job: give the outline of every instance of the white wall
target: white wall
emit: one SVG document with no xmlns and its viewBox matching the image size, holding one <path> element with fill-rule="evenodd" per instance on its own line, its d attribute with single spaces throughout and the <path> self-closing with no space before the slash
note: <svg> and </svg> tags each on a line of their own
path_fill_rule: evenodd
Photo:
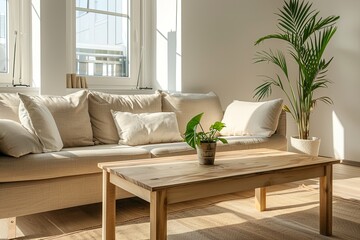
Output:
<svg viewBox="0 0 360 240">
<path fill-rule="evenodd" d="M 274 13 L 282 6 L 283 0 L 225 0 L 221 1 L 211 0 L 182 0 L 182 88 L 184 92 L 202 92 L 215 91 L 220 97 L 224 109 L 234 99 L 249 100 L 253 101 L 253 89 L 261 83 L 260 74 L 270 74 L 275 70 L 265 64 L 253 64 L 254 53 L 258 50 L 267 49 L 268 46 L 264 45 L 255 48 L 253 44 L 256 39 L 267 34 L 276 32 L 276 17 Z M 322 16 L 335 15 L 341 16 L 338 26 L 338 30 L 327 50 L 327 55 L 335 57 L 327 76 L 335 83 L 321 93 L 332 98 L 335 104 L 328 106 L 320 103 L 312 115 L 311 124 L 311 134 L 322 138 L 320 154 L 348 160 L 360 161 L 360 150 L 358 144 L 360 133 L 360 96 L 358 92 L 360 88 L 360 16 L 357 11 L 360 7 L 360 0 L 316 0 L 314 4 Z M 296 126 L 288 114 L 288 135 L 296 135 Z M 283 96 L 277 91 L 273 93 L 272 98 Z M 277 46 L 272 44 L 272 48 Z"/>
<path fill-rule="evenodd" d="M 182 65 L 182 88 L 184 92 L 201 92 L 214 91 L 220 96 L 222 104 L 224 108 L 234 99 L 251 100 L 253 95 L 253 90 L 259 83 L 258 73 L 259 65 L 253 64 L 254 53 L 260 48 L 254 48 L 254 42 L 260 37 L 268 33 L 273 33 L 276 29 L 273 23 L 277 19 L 273 13 L 281 1 L 249 0 L 245 1 L 235 0 L 226 0 L 222 1 L 212 0 L 183 0 L 182 11 L 182 54 L 183 58 Z"/>
<path fill-rule="evenodd" d="M 322 16 L 335 15 L 340 15 L 340 20 L 338 26 L 338 30 L 334 36 L 327 50 L 327 56 L 334 56 L 334 59 L 329 68 L 328 77 L 334 82 L 331 86 L 323 91 L 324 95 L 330 96 L 334 101 L 334 105 L 328 106 L 323 104 L 319 105 L 313 115 L 311 131 L 313 135 L 321 136 L 322 140 L 320 154 L 331 156 L 336 156 L 341 159 L 360 161 L 360 149 L 359 145 L 360 127 L 360 96 L 359 92 L 360 88 L 360 17 L 359 13 L 360 5 L 360 1 L 356 0 L 344 0 L 340 1 L 334 0 L 318 0 L 314 2 L 314 8 L 319 9 Z"/>
<path fill-rule="evenodd" d="M 66 21 L 66 1 L 50 0 L 41 0 L 40 4 L 41 20 L 41 31 L 40 35 L 41 47 L 41 83 L 40 94 L 45 94 L 64 95 L 66 92 L 65 84 L 66 74 Z"/>
</svg>

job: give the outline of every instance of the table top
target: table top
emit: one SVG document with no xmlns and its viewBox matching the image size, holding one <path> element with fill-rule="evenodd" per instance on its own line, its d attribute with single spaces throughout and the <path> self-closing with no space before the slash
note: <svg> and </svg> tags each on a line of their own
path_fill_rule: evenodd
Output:
<svg viewBox="0 0 360 240">
<path fill-rule="evenodd" d="M 312 166 L 323 166 L 338 163 L 341 161 L 330 158 L 318 157 L 270 149 L 252 149 L 250 150 L 245 150 L 221 152 L 217 152 L 214 165 L 198 165 L 197 155 L 187 155 L 161 158 L 157 159 L 155 158 L 149 159 L 125 161 L 108 163 L 99 163 L 99 167 L 126 180 L 144 188 L 150 191 L 155 191 L 172 187 L 215 180 L 220 179 L 248 177 L 252 175 L 260 175 L 287 169 L 287 170 L 307 167 Z"/>
</svg>

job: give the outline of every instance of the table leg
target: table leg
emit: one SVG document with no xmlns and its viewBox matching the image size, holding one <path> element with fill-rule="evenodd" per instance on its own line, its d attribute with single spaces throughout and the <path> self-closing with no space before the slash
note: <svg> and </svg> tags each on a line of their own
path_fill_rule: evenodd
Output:
<svg viewBox="0 0 360 240">
<path fill-rule="evenodd" d="M 12 218 L 8 218 L 8 239 L 15 239 L 16 237 L 16 217 L 10 217 Z"/>
<path fill-rule="evenodd" d="M 150 207 L 150 239 L 153 240 L 166 240 L 167 238 L 167 200 L 166 191 L 157 191 L 155 192 L 151 192 Z"/>
<path fill-rule="evenodd" d="M 264 187 L 260 188 L 256 188 L 255 191 L 255 206 L 257 210 L 261 211 L 265 211 L 266 209 L 266 188 Z"/>
<path fill-rule="evenodd" d="M 110 173 L 109 173 L 105 170 L 103 170 L 103 192 L 102 219 L 102 239 L 105 240 L 114 240 L 115 238 L 115 224 L 116 210 L 115 189 L 115 185 L 113 185 L 110 181 Z"/>
<path fill-rule="evenodd" d="M 324 167 L 325 169 L 325 176 L 320 177 L 320 234 L 327 236 L 331 236 L 332 234 L 332 176 L 332 165 L 328 165 Z"/>
</svg>

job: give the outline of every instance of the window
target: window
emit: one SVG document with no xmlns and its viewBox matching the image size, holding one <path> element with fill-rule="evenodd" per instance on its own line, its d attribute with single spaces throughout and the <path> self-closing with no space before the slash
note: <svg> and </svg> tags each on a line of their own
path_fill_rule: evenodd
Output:
<svg viewBox="0 0 360 240">
<path fill-rule="evenodd" d="M 10 84 L 14 85 L 23 84 L 30 84 L 30 74 L 31 62 L 29 62 L 27 57 L 30 55 L 30 50 L 27 45 L 30 27 L 30 23 L 27 20 L 29 16 L 30 2 L 32 1 L 8 0 L 0 0 L 0 84 L 10 86 Z"/>
<path fill-rule="evenodd" d="M 0 0 L 0 73 L 7 73 L 8 71 L 8 21 L 7 23 L 8 15 L 8 11 L 7 0 Z"/>
<path fill-rule="evenodd" d="M 130 61 L 130 42 L 129 33 L 131 22 L 129 0 L 76 0 L 76 71 L 78 75 L 109 77 L 117 77 L 130 78 L 130 73 L 129 69 Z"/>
</svg>

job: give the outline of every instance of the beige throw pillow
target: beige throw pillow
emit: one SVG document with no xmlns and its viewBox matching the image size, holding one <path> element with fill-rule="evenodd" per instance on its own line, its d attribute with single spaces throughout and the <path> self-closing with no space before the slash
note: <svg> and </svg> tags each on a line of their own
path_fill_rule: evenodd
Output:
<svg viewBox="0 0 360 240">
<path fill-rule="evenodd" d="M 89 94 L 89 110 L 93 131 L 94 139 L 96 142 L 110 144 L 119 142 L 119 138 L 115 124 L 110 110 L 126 112 L 137 113 L 146 113 L 161 112 L 161 97 L 160 93 L 139 95 L 119 95 L 109 94 L 91 91 Z"/>
<path fill-rule="evenodd" d="M 211 125 L 216 121 L 220 121 L 223 116 L 223 111 L 218 97 L 215 93 L 211 92 L 207 94 L 178 93 L 169 93 L 163 92 L 163 97 L 162 106 L 163 112 L 175 112 L 176 114 L 180 132 L 183 135 L 185 132 L 187 123 L 191 118 L 200 113 L 204 112 L 201 123 L 204 129 L 208 130 Z"/>
<path fill-rule="evenodd" d="M 87 91 L 82 90 L 65 96 L 34 96 L 33 98 L 45 105 L 51 113 L 55 121 L 61 137 L 64 147 L 70 147 L 83 146 L 94 145 L 92 129 L 88 109 Z"/>
<path fill-rule="evenodd" d="M 37 136 L 41 143 L 43 147 L 43 152 L 47 152 L 58 151 L 63 148 L 63 143 L 60 136 L 59 132 L 54 119 L 48 108 L 36 99 L 32 97 L 24 95 L 19 93 L 20 100 L 21 100 L 19 108 L 19 117 L 22 124 L 26 129 Z"/>
<path fill-rule="evenodd" d="M 15 93 L 0 93 L 0 119 L 9 119 L 20 123 L 18 112 L 20 101 L 20 100 L 17 94 Z"/>
<path fill-rule="evenodd" d="M 32 153 L 42 153 L 42 147 L 37 137 L 33 135 L 27 130 L 19 123 L 11 120 L 5 119 L 0 119 L 0 152 L 10 156 L 16 157 L 20 157 L 27 154 Z"/>
<path fill-rule="evenodd" d="M 239 101 L 235 100 L 228 106 L 224 114 L 224 117 L 222 121 L 226 126 L 220 133 L 221 135 L 240 136 L 257 136 L 270 137 L 275 131 L 277 127 L 282 107 L 283 99 L 276 99 L 271 101 L 259 102 L 251 102 Z"/>
<path fill-rule="evenodd" d="M 151 143 L 174 142 L 183 141 L 179 133 L 178 126 L 175 113 L 150 113 L 134 114 L 127 112 L 111 111 L 112 113 L 120 140 L 119 139 L 119 144 L 131 145 L 131 146 L 147 144 Z"/>
</svg>

